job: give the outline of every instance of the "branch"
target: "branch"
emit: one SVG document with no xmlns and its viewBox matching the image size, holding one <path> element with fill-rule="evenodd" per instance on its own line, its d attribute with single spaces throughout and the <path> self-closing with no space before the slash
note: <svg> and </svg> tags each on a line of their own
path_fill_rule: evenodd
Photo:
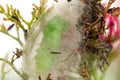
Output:
<svg viewBox="0 0 120 80">
<path fill-rule="evenodd" d="M 20 73 L 12 63 L 7 60 L 6 60 L 2 58 L 0 58 L 0 60 L 5 62 L 6 63 L 10 66 L 11 66 L 14 71 L 24 80 L 27 80 L 25 75 Z"/>
</svg>

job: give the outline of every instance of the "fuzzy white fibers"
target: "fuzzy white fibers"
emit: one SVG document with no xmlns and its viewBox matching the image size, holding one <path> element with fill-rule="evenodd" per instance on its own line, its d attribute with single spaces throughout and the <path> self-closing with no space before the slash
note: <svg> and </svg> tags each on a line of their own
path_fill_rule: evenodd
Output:
<svg viewBox="0 0 120 80">
<path fill-rule="evenodd" d="M 80 38 L 79 32 L 77 31 L 76 24 L 78 19 L 82 13 L 83 12 L 82 10 L 84 6 L 84 4 L 79 1 L 81 0 L 72 0 L 71 2 L 67 2 L 67 0 L 58 0 L 58 2 L 54 2 L 52 1 L 53 6 L 53 10 L 50 15 L 49 13 L 48 20 L 53 17 L 53 16 L 58 15 L 65 18 L 70 24 L 70 25 L 69 29 L 65 32 L 63 34 L 61 48 L 61 52 L 65 55 L 60 56 L 61 59 L 59 60 L 62 60 L 68 56 L 70 52 L 71 52 L 79 46 L 79 42 Z M 30 80 L 38 80 L 38 76 L 41 74 L 38 74 L 38 73 L 35 66 L 35 56 L 38 54 L 36 50 L 39 48 L 42 38 L 45 35 L 39 30 L 41 29 L 40 25 L 43 25 L 38 21 L 32 26 L 35 26 L 31 32 L 32 32 L 31 36 L 28 39 L 26 44 L 24 48 L 23 61 L 23 71 L 28 75 L 29 79 Z M 67 73 L 68 74 L 72 75 L 75 73 L 69 73 L 69 71 L 66 71 L 62 73 L 57 73 L 61 70 L 61 67 L 64 67 L 64 69 L 68 69 L 69 66 L 71 71 L 72 69 L 74 72 L 74 68 L 70 66 L 73 66 L 78 65 L 79 61 L 79 59 L 75 57 L 73 57 L 73 58 L 66 62 L 62 63 L 57 62 L 57 63 L 54 68 L 50 70 L 50 74 L 51 73 L 55 74 L 51 76 L 55 77 L 58 76 L 59 74 L 62 79 L 61 75 L 62 76 L 66 76 Z M 58 64 L 61 64 L 61 66 L 58 66 Z M 45 78 L 42 78 L 42 80 L 45 80 Z M 55 80 L 57 80 L 57 78 L 52 79 Z M 56 71 L 54 70 L 55 68 L 56 70 Z M 66 75 L 62 75 L 64 74 L 65 74 Z M 59 71 L 57 71 L 58 69 Z M 65 65 L 66 64 L 68 65 Z"/>
</svg>

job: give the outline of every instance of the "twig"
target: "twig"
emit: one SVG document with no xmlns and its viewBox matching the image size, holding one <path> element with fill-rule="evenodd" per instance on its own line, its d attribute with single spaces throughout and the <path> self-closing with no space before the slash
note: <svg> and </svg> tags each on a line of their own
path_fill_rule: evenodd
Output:
<svg viewBox="0 0 120 80">
<path fill-rule="evenodd" d="M 22 46 L 23 44 L 20 40 L 20 39 L 15 37 L 7 32 L 4 32 L 0 30 L 0 32 L 5 34 L 12 38 L 16 41 Z"/>
<path fill-rule="evenodd" d="M 19 72 L 13 64 L 7 60 L 6 60 L 2 58 L 0 58 L 0 60 L 5 62 L 6 63 L 10 66 L 11 66 L 14 71 L 22 78 L 24 79 L 22 80 L 25 80 L 25 76 Z"/>
</svg>

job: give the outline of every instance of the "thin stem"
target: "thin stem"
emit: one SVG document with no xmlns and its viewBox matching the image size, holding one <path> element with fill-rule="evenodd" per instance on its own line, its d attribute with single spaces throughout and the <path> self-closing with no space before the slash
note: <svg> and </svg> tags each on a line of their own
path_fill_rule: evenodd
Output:
<svg viewBox="0 0 120 80">
<path fill-rule="evenodd" d="M 20 39 L 20 37 L 19 28 L 17 24 L 16 27 L 17 37 L 18 41 L 21 46 L 23 45 Z"/>
<path fill-rule="evenodd" d="M 18 24 L 23 31 L 25 30 L 24 26 L 21 24 L 22 23 L 12 18 L 11 15 L 7 14 L 9 13 L 4 13 L 5 17 L 6 15 L 8 19 L 9 20 L 16 23 L 17 24 Z"/>
<path fill-rule="evenodd" d="M 22 78 L 24 79 L 22 80 L 25 80 L 25 76 L 19 72 L 13 64 L 7 60 L 6 60 L 2 58 L 0 58 L 0 60 L 5 62 L 10 66 L 11 66 L 14 71 Z"/>
<path fill-rule="evenodd" d="M 4 80 L 5 78 L 5 76 L 6 72 L 4 71 L 5 65 L 5 63 L 3 63 L 1 69 L 1 74 L 2 72 L 1 76 L 1 80 Z"/>
<path fill-rule="evenodd" d="M 21 22 L 19 22 L 10 17 L 10 20 L 18 24 L 23 31 L 25 31 L 25 29 L 23 25 L 22 26 Z"/>
<path fill-rule="evenodd" d="M 32 16 L 32 20 L 31 18 L 30 22 L 28 22 L 28 30 L 32 29 L 31 28 L 31 25 L 35 19 L 35 18 L 36 17 Z"/>
<path fill-rule="evenodd" d="M 1 32 L 9 36 L 15 40 L 22 46 L 23 44 L 20 40 L 20 39 L 15 37 L 7 32 L 4 32 L 0 30 L 0 32 Z"/>
<path fill-rule="evenodd" d="M 6 34 L 11 37 L 15 40 L 18 41 L 21 46 L 23 45 L 19 38 L 17 38 L 9 34 Z"/>
<path fill-rule="evenodd" d="M 19 11 L 17 11 L 18 13 L 19 18 L 27 25 L 28 25 L 28 23 L 21 15 Z"/>
<path fill-rule="evenodd" d="M 19 11 L 17 11 L 19 17 L 29 28 L 29 25 L 30 27 L 29 22 L 26 21 L 21 15 Z"/>
</svg>

